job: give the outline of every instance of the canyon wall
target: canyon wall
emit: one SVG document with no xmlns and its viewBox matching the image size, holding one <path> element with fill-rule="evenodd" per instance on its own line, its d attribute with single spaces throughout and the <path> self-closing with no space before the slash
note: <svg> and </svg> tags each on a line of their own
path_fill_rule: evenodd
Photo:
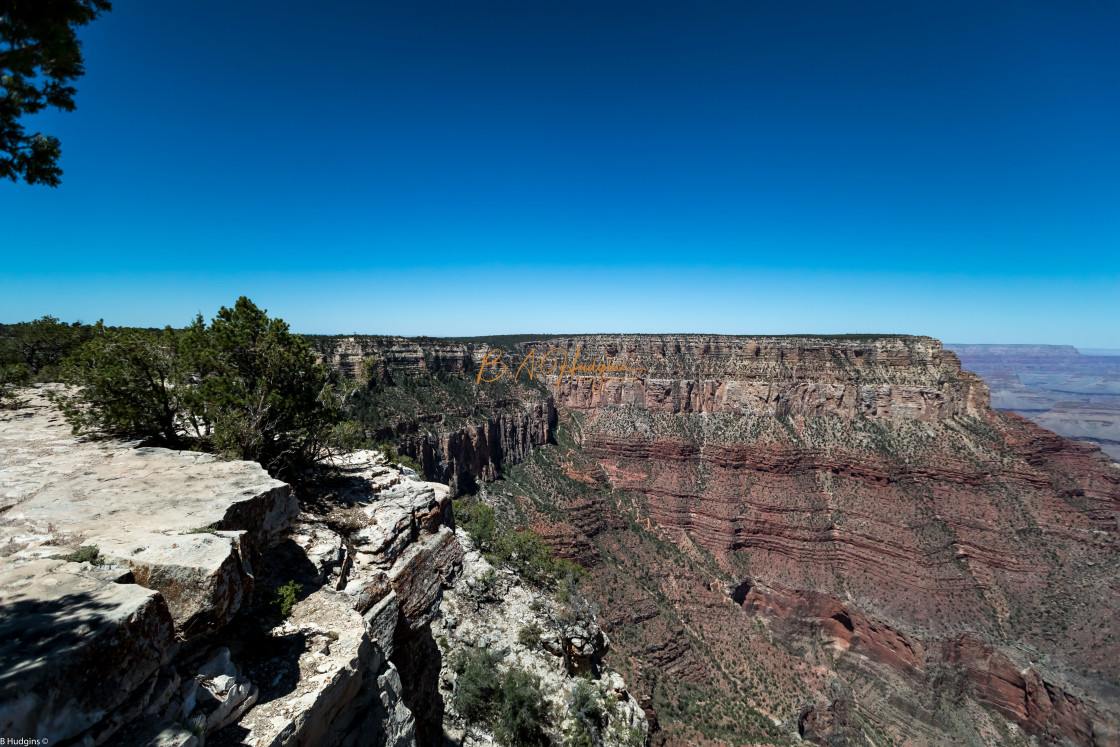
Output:
<svg viewBox="0 0 1120 747">
<path fill-rule="evenodd" d="M 311 338 L 316 349 L 326 365 L 352 378 L 360 377 L 364 361 L 373 361 L 372 385 L 384 393 L 405 389 L 404 383 L 417 380 L 435 385 L 431 388 L 448 393 L 447 379 L 452 377 L 465 392 L 437 406 L 428 401 L 416 402 L 412 411 L 386 421 L 370 435 L 375 439 L 391 442 L 398 452 L 416 461 L 427 478 L 449 485 L 454 495 L 474 491 L 479 483 L 497 479 L 502 466 L 519 464 L 533 448 L 550 442 L 557 417 L 553 397 L 539 387 L 497 386 L 479 382 L 476 373 L 487 352 L 486 346 L 436 339 L 357 336 L 338 338 Z M 399 399 L 424 395 L 401 392 Z M 436 375 L 444 376 L 442 391 Z"/>
<path fill-rule="evenodd" d="M 956 356 L 928 338 L 838 340 L 690 338 L 579 338 L 555 343 L 588 356 L 622 358 L 629 367 L 647 369 L 645 381 L 609 383 L 594 393 L 594 382 L 560 383 L 559 405 L 580 412 L 581 446 L 603 467 L 613 488 L 639 497 L 645 514 L 679 542 L 687 540 L 718 556 L 738 587 L 750 586 L 740 603 L 772 617 L 811 620 L 842 648 L 921 677 L 940 662 L 963 669 L 976 695 L 1032 734 L 1058 732 L 1078 744 L 1116 743 L 1120 650 L 1117 638 L 1120 474 L 1096 448 L 1062 439 L 1016 416 L 990 411 L 983 382 L 961 368 Z"/>
<path fill-rule="evenodd" d="M 682 597 L 676 609 L 692 622 L 700 645 L 724 646 L 728 634 L 704 623 L 703 616 L 736 627 L 759 618 L 798 648 L 808 635 L 827 644 L 845 681 L 909 695 L 865 701 L 853 711 L 902 736 L 908 719 L 925 719 L 927 745 L 952 736 L 993 742 L 980 724 L 948 726 L 945 716 L 921 711 L 931 683 L 944 671 L 960 682 L 961 697 L 990 708 L 1027 734 L 1079 744 L 1116 744 L 1120 736 L 1120 617 L 1120 473 L 1095 446 L 1065 440 L 1016 415 L 991 411 L 984 383 L 932 338 L 745 338 L 691 335 L 574 337 L 522 343 L 505 355 L 514 363 L 559 347 L 566 364 L 579 363 L 623 363 L 633 381 L 603 381 L 545 373 L 562 415 L 592 466 L 580 470 L 634 503 L 637 522 L 688 552 L 713 556 L 725 596 L 750 614 L 742 621 L 726 616 L 714 600 L 698 611 L 696 598 Z M 714 675 L 686 644 L 665 661 L 646 638 L 646 667 L 688 673 L 700 682 Z M 833 734 L 820 732 L 820 705 L 800 714 L 823 743 L 849 727 L 832 717 Z M 601 546 L 597 533 L 561 522 L 578 537 L 563 544 Z M 679 566 L 664 569 L 678 584 L 685 575 Z"/>
<path fill-rule="evenodd" d="M 394 370 L 417 374 L 428 374 L 439 370 L 457 373 L 466 373 L 475 367 L 471 346 L 463 343 L 433 338 L 408 338 L 356 335 L 339 337 L 312 336 L 308 338 L 312 346 L 328 366 L 343 373 L 352 378 L 358 378 L 364 360 L 373 358 L 382 362 Z"/>
<path fill-rule="evenodd" d="M 536 355 L 544 379 L 558 395 L 557 404 L 579 410 L 630 404 L 657 413 L 704 413 L 867 416 L 879 418 L 938 420 L 988 406 L 988 390 L 978 376 L 962 370 L 957 357 L 931 338 L 876 338 L 746 337 L 695 335 L 596 335 L 523 342 L 506 352 L 511 372 L 529 356 Z M 610 362 L 622 369 L 603 377 L 629 380 L 595 380 L 595 365 Z M 560 376 L 564 366 L 592 366 L 591 370 Z"/>
<path fill-rule="evenodd" d="M 557 414 L 550 397 L 542 402 L 529 404 L 519 412 L 503 413 L 490 416 L 476 425 L 463 426 L 450 431 L 431 432 L 420 435 L 405 435 L 398 438 L 399 451 L 413 459 L 421 466 L 425 475 L 429 478 L 449 485 L 455 495 L 465 492 L 473 492 L 479 482 L 497 480 L 502 464 L 519 464 L 533 448 L 549 442 Z"/>
</svg>

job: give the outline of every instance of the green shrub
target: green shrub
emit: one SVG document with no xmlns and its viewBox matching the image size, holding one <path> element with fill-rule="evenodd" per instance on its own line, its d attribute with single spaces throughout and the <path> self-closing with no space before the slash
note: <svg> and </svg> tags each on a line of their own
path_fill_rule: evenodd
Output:
<svg viewBox="0 0 1120 747">
<path fill-rule="evenodd" d="M 496 601 L 497 597 L 491 597 L 496 586 L 498 577 L 495 569 L 491 568 L 477 578 L 476 584 L 474 590 L 476 595 L 481 599 L 491 598 Z"/>
<path fill-rule="evenodd" d="M 172 446 L 181 446 L 188 433 L 196 443 L 233 458 L 257 461 L 275 475 L 290 477 L 320 457 L 355 447 L 361 427 L 344 420 L 341 406 L 357 384 L 330 376 L 303 338 L 292 334 L 284 321 L 270 317 L 244 296 L 231 308 L 221 308 L 208 327 L 199 315 L 185 330 L 111 329 L 99 322 L 90 331 L 90 339 L 65 359 L 59 378 L 74 390 L 54 397 L 76 433 L 95 432 L 126 436 L 156 436 Z"/>
<path fill-rule="evenodd" d="M 538 678 L 516 667 L 511 667 L 503 676 L 497 668 L 503 657 L 491 650 L 471 648 L 457 653 L 449 664 L 456 673 L 455 707 L 468 722 L 485 724 L 491 728 L 499 742 L 510 747 L 517 745 L 543 745 L 549 743 L 543 729 L 550 723 L 550 716 Z"/>
<path fill-rule="evenodd" d="M 458 653 L 451 663 L 451 668 L 458 675 L 455 688 L 455 705 L 460 714 L 469 722 L 489 722 L 495 713 L 497 696 L 500 694 L 501 682 L 497 666 L 501 659 L 499 655 L 489 650 L 472 648 Z"/>
<path fill-rule="evenodd" d="M 594 747 L 594 741 L 583 723 L 576 721 L 568 729 L 565 743 L 566 747 Z"/>
<path fill-rule="evenodd" d="M 170 446 L 181 446 L 179 427 L 185 412 L 184 396 L 189 392 L 187 373 L 179 353 L 179 334 L 170 328 L 160 331 L 107 328 L 99 321 L 92 329 L 92 338 L 67 358 L 60 371 L 60 379 L 77 390 L 72 394 L 56 394 L 52 396 L 75 434 L 98 432 L 118 436 L 157 436 Z"/>
<path fill-rule="evenodd" d="M 492 548 L 496 531 L 496 526 L 494 509 L 487 504 L 479 502 L 470 507 L 468 515 L 467 522 L 464 527 L 476 547 L 483 552 L 489 552 Z"/>
<path fill-rule="evenodd" d="M 541 691 L 539 678 L 517 668 L 511 668 L 503 678 L 498 713 L 494 727 L 494 735 L 501 742 L 507 745 L 547 745 L 548 741 L 543 729 L 551 722 L 547 704 Z"/>
<path fill-rule="evenodd" d="M 30 372 L 23 363 L 6 363 L 0 362 L 0 407 L 15 399 L 15 393 L 18 388 L 25 386 L 30 382 Z"/>
<path fill-rule="evenodd" d="M 602 697 L 598 689 L 592 686 L 586 679 L 580 678 L 576 682 L 572 690 L 569 701 L 569 708 L 573 719 L 582 724 L 589 733 L 597 733 L 605 726 L 607 716 Z"/>
<path fill-rule="evenodd" d="M 506 562 L 513 566 L 521 577 L 537 585 L 553 585 L 561 589 L 570 589 L 584 574 L 584 568 L 569 560 L 553 558 L 553 549 L 546 543 L 541 535 L 531 530 L 519 530 L 497 536 L 493 543 L 492 559 L 498 562 Z"/>
<path fill-rule="evenodd" d="M 193 415 L 213 425 L 212 442 L 217 451 L 236 458 L 257 461 L 275 474 L 292 471 L 328 453 L 352 447 L 358 430 L 343 423 L 342 400 L 353 388 L 353 383 L 333 381 L 303 338 L 290 332 L 284 320 L 270 317 L 243 295 L 232 308 L 222 307 L 207 328 L 200 314 L 183 334 L 182 353 L 198 386 L 191 388 L 189 402 Z"/>
<path fill-rule="evenodd" d="M 99 555 L 99 548 L 93 545 L 82 546 L 76 551 L 62 557 L 63 561 L 79 563 L 88 562 L 95 565 L 101 564 L 101 559 Z"/>
<path fill-rule="evenodd" d="M 540 534 L 531 530 L 517 530 L 510 532 L 499 532 L 493 507 L 480 501 L 469 505 L 463 498 L 452 502 L 452 509 L 457 521 L 471 539 L 473 543 L 493 564 L 510 564 L 523 579 L 539 586 L 553 586 L 562 591 L 569 591 L 586 572 L 579 564 L 567 559 L 555 558 L 553 551 Z"/>
<path fill-rule="evenodd" d="M 277 598 L 274 602 L 278 609 L 279 613 L 282 618 L 286 618 L 290 616 L 295 605 L 298 600 L 298 595 L 302 590 L 302 585 L 297 583 L 293 580 L 277 589 Z"/>
<path fill-rule="evenodd" d="M 539 624 L 533 622 L 519 629 L 518 640 L 521 645 L 527 648 L 534 649 L 539 647 L 543 630 Z"/>
<path fill-rule="evenodd" d="M 388 444 L 384 444 L 377 448 L 384 458 L 386 462 L 397 464 L 415 471 L 422 477 L 424 476 L 424 471 L 421 465 L 409 456 L 400 452 Z"/>
<path fill-rule="evenodd" d="M 91 336 L 93 327 L 76 322 L 70 324 L 64 323 L 53 317 L 45 316 L 33 321 L 0 326 L 0 364 L 19 365 L 38 381 L 53 381 L 59 364 Z"/>
</svg>

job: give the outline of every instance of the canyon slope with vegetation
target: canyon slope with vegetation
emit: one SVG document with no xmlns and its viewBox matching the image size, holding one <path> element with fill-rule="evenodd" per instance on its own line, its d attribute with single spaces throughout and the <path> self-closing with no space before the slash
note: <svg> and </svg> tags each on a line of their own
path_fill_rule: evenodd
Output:
<svg viewBox="0 0 1120 747">
<path fill-rule="evenodd" d="M 495 508 L 498 525 L 535 529 L 560 553 L 589 569 L 584 583 L 614 644 L 613 660 L 660 729 L 654 741 L 707 744 L 787 743 L 800 738 L 822 744 L 1117 744 L 1120 739 L 1120 567 L 1120 471 L 1093 445 L 1065 440 L 1016 415 L 990 409 L 987 385 L 934 339 L 902 336 L 732 337 L 701 335 L 593 335 L 564 337 L 450 340 L 349 337 L 312 341 L 329 365 L 348 371 L 373 358 L 387 390 L 400 372 L 416 391 L 381 392 L 407 401 L 398 420 L 378 426 L 392 448 L 412 455 L 427 474 Z M 497 370 L 486 357 L 496 344 L 512 370 L 527 357 L 557 348 L 571 359 L 624 362 L 634 380 L 595 383 L 550 375 L 486 382 Z"/>
</svg>

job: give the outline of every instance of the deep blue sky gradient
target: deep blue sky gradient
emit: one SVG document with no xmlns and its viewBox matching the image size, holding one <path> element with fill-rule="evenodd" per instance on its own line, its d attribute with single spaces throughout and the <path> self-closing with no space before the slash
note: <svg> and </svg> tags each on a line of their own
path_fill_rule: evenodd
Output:
<svg viewBox="0 0 1120 747">
<path fill-rule="evenodd" d="M 0 322 L 52 315 L 125 324 L 178 325 L 246 294 L 302 331 L 452 335 L 537 331 L 677 331 L 753 333 L 880 331 L 928 334 L 953 342 L 1044 342 L 1120 348 L 1120 3 L 1110 1 L 719 2 L 437 1 L 324 3 L 114 0 L 115 9 L 82 31 L 88 74 L 80 80 L 77 112 L 41 114 L 28 123 L 63 140 L 63 184 L 58 190 L 0 182 Z"/>
</svg>

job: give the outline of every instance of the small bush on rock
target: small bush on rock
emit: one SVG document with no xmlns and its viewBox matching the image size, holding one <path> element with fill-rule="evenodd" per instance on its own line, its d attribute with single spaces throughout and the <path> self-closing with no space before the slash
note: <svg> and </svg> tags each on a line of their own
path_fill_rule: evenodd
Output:
<svg viewBox="0 0 1120 747">
<path fill-rule="evenodd" d="M 458 675 L 455 687 L 455 704 L 460 714 L 469 722 L 489 722 L 495 711 L 495 701 L 500 689 L 501 683 L 497 666 L 501 659 L 499 655 L 489 650 L 472 648 L 458 653 L 451 663 L 451 668 Z"/>
<path fill-rule="evenodd" d="M 100 564 L 101 559 L 99 553 L 99 548 L 94 545 L 81 546 L 77 551 L 64 556 L 63 560 L 67 562 L 83 563 L 88 562 L 95 565 Z"/>
<path fill-rule="evenodd" d="M 482 552 L 488 552 L 492 549 L 496 528 L 494 509 L 489 505 L 479 502 L 469 506 L 461 499 L 452 504 L 457 518 L 461 518 L 462 525 L 475 546 Z"/>
<path fill-rule="evenodd" d="M 518 640 L 521 645 L 527 648 L 534 649 L 540 645 L 541 638 L 543 630 L 539 624 L 533 622 L 521 628 L 518 634 Z"/>
<path fill-rule="evenodd" d="M 414 470 L 419 476 L 424 477 L 424 472 L 423 467 L 412 458 L 406 454 L 404 454 L 387 444 L 381 446 L 377 448 L 387 463 L 395 463 L 403 467 Z"/>
<path fill-rule="evenodd" d="M 570 697 L 569 706 L 572 718 L 580 723 L 591 733 L 598 733 L 606 723 L 606 710 L 600 692 L 585 679 L 581 678 L 576 681 Z"/>
<path fill-rule="evenodd" d="M 483 724 L 492 729 L 498 742 L 509 747 L 549 744 L 544 729 L 551 721 L 547 703 L 541 690 L 539 678 L 517 667 L 510 667 L 503 676 L 498 668 L 503 656 L 488 649 L 471 648 L 457 653 L 449 665 L 457 674 L 454 703 L 457 710 L 469 723 Z"/>
<path fill-rule="evenodd" d="M 546 745 L 549 741 L 543 730 L 551 720 L 538 677 L 512 666 L 503 679 L 497 719 L 494 728 L 495 737 L 504 745 Z"/>
<path fill-rule="evenodd" d="M 508 563 L 513 566 L 521 577 L 539 586 L 554 586 L 559 589 L 570 589 L 584 574 L 584 569 L 575 562 L 561 558 L 554 558 L 552 548 L 546 543 L 541 535 L 531 530 L 520 530 L 499 535 L 493 542 L 494 549 L 490 556 L 493 561 Z"/>
<path fill-rule="evenodd" d="M 298 595 L 302 590 L 302 585 L 297 583 L 293 580 L 277 589 L 277 598 L 274 602 L 282 618 L 286 618 L 290 616 L 298 599 Z"/>
</svg>

